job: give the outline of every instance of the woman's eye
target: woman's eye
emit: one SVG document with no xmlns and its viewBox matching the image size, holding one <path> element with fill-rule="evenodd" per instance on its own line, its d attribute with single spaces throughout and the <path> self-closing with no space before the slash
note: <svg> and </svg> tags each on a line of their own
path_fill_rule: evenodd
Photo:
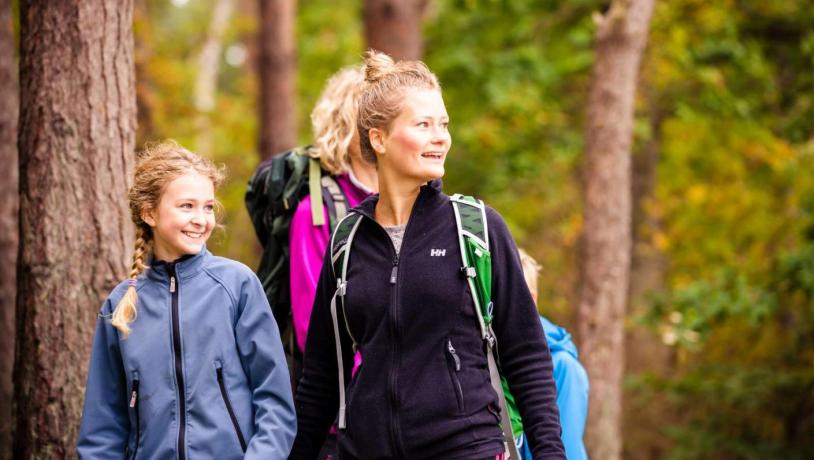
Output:
<svg viewBox="0 0 814 460">
<path fill-rule="evenodd" d="M 423 122 L 419 122 L 418 125 L 420 127 L 425 128 L 429 127 L 429 123 L 425 121 L 421 121 Z"/>
<path fill-rule="evenodd" d="M 213 212 L 214 210 L 214 205 L 205 205 L 204 209 L 208 212 Z"/>
<path fill-rule="evenodd" d="M 449 123 L 447 122 L 443 122 L 445 123 L 441 123 L 442 128 L 447 129 L 448 129 L 449 125 Z"/>
<path fill-rule="evenodd" d="M 190 203 L 184 203 L 180 205 L 180 207 L 186 209 L 190 209 L 192 208 L 192 204 Z"/>
</svg>

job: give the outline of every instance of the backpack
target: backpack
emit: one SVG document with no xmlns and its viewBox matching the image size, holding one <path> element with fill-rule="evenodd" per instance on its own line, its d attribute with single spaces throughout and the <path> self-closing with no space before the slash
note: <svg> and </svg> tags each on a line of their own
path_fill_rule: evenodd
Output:
<svg viewBox="0 0 814 460">
<path fill-rule="evenodd" d="M 291 325 L 291 313 L 289 231 L 294 212 L 302 198 L 310 195 L 313 226 L 324 226 L 323 204 L 327 205 L 329 218 L 329 231 L 333 231 L 337 222 L 347 215 L 347 200 L 334 178 L 319 166 L 314 146 L 304 146 L 279 154 L 261 163 L 249 181 L 245 195 L 245 204 L 263 250 L 257 272 L 277 323 L 282 338 L 289 328 L 292 351 L 295 342 Z"/>
<path fill-rule="evenodd" d="M 491 299 L 491 256 L 489 251 L 487 221 L 483 202 L 472 197 L 456 194 L 450 198 L 454 210 L 463 266 L 461 270 L 465 273 L 473 299 L 486 352 L 491 384 L 498 396 L 501 412 L 501 428 L 504 434 L 505 447 L 510 459 L 519 460 L 520 456 L 514 441 L 514 434 L 519 435 L 523 432 L 522 422 L 515 401 L 509 390 L 506 379 L 500 373 L 497 361 L 497 343 L 492 327 L 494 305 Z M 337 283 L 337 289 L 331 300 L 330 308 L 333 324 L 338 366 L 339 398 L 338 429 L 346 428 L 346 412 L 343 357 L 339 337 L 339 326 L 337 306 L 337 297 L 340 301 L 345 328 L 352 342 L 354 354 L 358 349 L 358 343 L 350 331 L 345 313 L 344 299 L 347 291 L 347 283 L 346 279 L 350 252 L 354 236 L 362 220 L 362 214 L 352 212 L 340 221 L 332 235 L 330 247 L 332 258 L 332 267 Z"/>
</svg>

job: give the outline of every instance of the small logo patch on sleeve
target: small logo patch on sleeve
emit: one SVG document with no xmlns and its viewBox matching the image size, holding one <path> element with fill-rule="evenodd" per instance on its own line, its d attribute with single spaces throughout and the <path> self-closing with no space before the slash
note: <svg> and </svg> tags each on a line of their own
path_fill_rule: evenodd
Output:
<svg viewBox="0 0 814 460">
<path fill-rule="evenodd" d="M 430 254 L 433 257 L 441 257 L 445 256 L 446 252 L 446 249 L 431 249 Z"/>
</svg>

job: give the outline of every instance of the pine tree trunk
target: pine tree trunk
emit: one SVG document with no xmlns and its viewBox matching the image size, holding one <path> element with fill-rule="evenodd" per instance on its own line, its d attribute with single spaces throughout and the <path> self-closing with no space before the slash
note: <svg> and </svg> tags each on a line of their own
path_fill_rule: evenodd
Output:
<svg viewBox="0 0 814 460">
<path fill-rule="evenodd" d="M 213 138 L 211 116 L 216 106 L 217 86 L 217 78 L 219 74 L 223 38 L 229 23 L 234 7 L 234 0 L 217 0 L 213 9 L 212 16 L 207 35 L 198 58 L 198 71 L 195 84 L 195 106 L 197 111 L 196 118 L 196 141 L 195 146 L 197 153 L 207 156 L 211 156 L 213 149 Z"/>
<path fill-rule="evenodd" d="M 397 60 L 414 60 L 421 59 L 423 55 L 423 36 L 421 28 L 423 15 L 429 0 L 365 0 L 363 13 L 365 36 L 368 47 L 388 54 Z"/>
<path fill-rule="evenodd" d="M 12 375 L 14 359 L 14 344 L 16 281 L 16 266 L 18 246 L 18 165 L 17 142 L 18 95 L 16 58 L 12 26 L 11 0 L 1 0 L 0 5 L 0 164 L 4 165 L 5 172 L 0 184 L 0 268 L 0 349 L 0 458 L 10 458 L 11 446 L 13 391 Z"/>
<path fill-rule="evenodd" d="M 615 0 L 605 17 L 599 17 L 592 84 L 589 99 L 583 190 L 585 203 L 580 266 L 580 287 L 578 308 L 581 357 L 591 380 L 588 420 L 586 430 L 586 443 L 590 458 L 615 460 L 620 458 L 622 446 L 621 414 L 622 404 L 622 380 L 624 369 L 624 322 L 631 264 L 631 152 L 634 106 L 639 63 L 645 46 L 654 0 Z"/>
<path fill-rule="evenodd" d="M 111 288 L 125 277 L 133 239 L 126 196 L 134 161 L 135 103 L 132 21 L 133 3 L 125 0 L 84 0 L 80 2 L 30 0 L 21 2 L 20 95 L 20 259 L 18 263 L 17 356 L 14 379 L 16 407 L 15 458 L 73 458 L 82 406 L 90 346 L 99 307 Z"/>
<path fill-rule="evenodd" d="M 260 96 L 259 107 L 260 111 L 259 146 L 261 159 L 269 158 L 275 154 L 294 147 L 297 139 L 296 108 L 296 55 L 294 31 L 294 25 L 296 13 L 296 0 L 259 0 L 260 23 L 258 63 Z"/>
</svg>

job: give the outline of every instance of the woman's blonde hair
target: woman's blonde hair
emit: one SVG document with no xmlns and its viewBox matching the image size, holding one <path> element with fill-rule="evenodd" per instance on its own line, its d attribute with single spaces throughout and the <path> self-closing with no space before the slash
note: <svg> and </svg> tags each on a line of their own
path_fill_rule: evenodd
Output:
<svg viewBox="0 0 814 460">
<path fill-rule="evenodd" d="M 127 291 L 113 312 L 111 322 L 126 338 L 131 331 L 129 324 L 135 320 L 137 315 L 136 307 L 137 299 L 136 281 L 140 273 L 146 269 L 145 261 L 153 242 L 152 228 L 142 219 L 144 213 L 157 208 L 167 185 L 175 179 L 187 173 L 196 173 L 209 178 L 216 189 L 225 177 L 224 167 L 216 165 L 209 160 L 195 154 L 184 148 L 174 141 L 170 140 L 146 147 L 144 151 L 139 154 L 134 175 L 134 181 L 128 195 L 131 218 L 136 227 L 136 238 Z"/>
<path fill-rule="evenodd" d="M 359 112 L 357 124 L 359 133 L 362 157 L 375 165 L 376 156 L 369 137 L 369 130 L 373 128 L 385 129 L 389 128 L 391 122 L 400 114 L 404 107 L 405 91 L 410 88 L 440 90 L 440 85 L 436 77 L 422 61 L 400 61 L 396 63 L 389 55 L 369 49 L 365 55 L 365 78 L 366 84 L 359 100 Z"/>
<path fill-rule="evenodd" d="M 542 266 L 522 248 L 518 248 L 523 273 L 530 292 L 531 292 L 536 296 L 538 285 L 539 274 L 542 268 Z"/>
<path fill-rule="evenodd" d="M 344 68 L 332 76 L 326 84 L 311 114 L 311 119 L 317 155 L 320 161 L 321 167 L 334 176 L 348 171 L 350 166 L 349 149 L 356 127 L 356 120 L 358 113 L 358 102 L 364 80 L 364 74 L 361 66 L 354 66 Z"/>
</svg>

